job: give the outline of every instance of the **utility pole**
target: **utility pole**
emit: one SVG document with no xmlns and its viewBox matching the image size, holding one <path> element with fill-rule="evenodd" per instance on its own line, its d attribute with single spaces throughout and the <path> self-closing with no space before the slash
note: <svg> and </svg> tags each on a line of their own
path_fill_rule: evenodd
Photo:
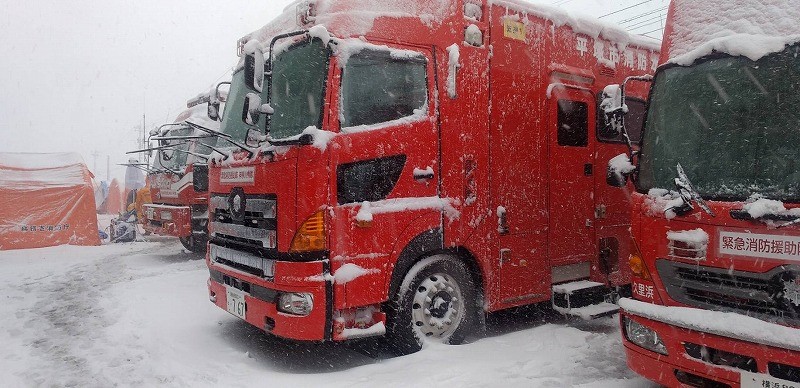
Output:
<svg viewBox="0 0 800 388">
<path fill-rule="evenodd" d="M 99 156 L 99 152 L 96 150 L 94 150 L 91 154 L 93 157 L 93 171 L 95 175 L 96 176 L 97 176 L 99 172 L 97 168 L 97 157 Z"/>
</svg>

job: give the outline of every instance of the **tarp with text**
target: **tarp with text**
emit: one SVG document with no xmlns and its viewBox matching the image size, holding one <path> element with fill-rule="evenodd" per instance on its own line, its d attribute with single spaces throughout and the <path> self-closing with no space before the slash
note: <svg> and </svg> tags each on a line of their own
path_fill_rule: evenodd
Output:
<svg viewBox="0 0 800 388">
<path fill-rule="evenodd" d="M 100 245 L 99 239 L 92 176 L 79 154 L 71 153 L 38 154 L 30 153 L 0 153 L 0 250 L 33 248 L 68 244 L 75 245 Z"/>
</svg>

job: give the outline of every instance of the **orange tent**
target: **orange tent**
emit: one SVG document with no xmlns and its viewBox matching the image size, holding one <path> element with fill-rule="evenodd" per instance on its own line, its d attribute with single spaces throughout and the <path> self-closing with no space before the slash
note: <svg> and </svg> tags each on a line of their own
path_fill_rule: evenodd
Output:
<svg viewBox="0 0 800 388">
<path fill-rule="evenodd" d="M 34 248 L 67 244 L 76 245 L 100 245 L 91 174 L 79 154 L 71 153 L 38 154 L 30 153 L 0 153 L 0 250 Z"/>
<path fill-rule="evenodd" d="M 107 214 L 117 214 L 121 213 L 124 209 L 124 197 L 121 190 L 119 183 L 117 179 L 113 179 L 109 187 L 109 191 L 106 200 L 106 204 L 105 209 Z"/>
</svg>

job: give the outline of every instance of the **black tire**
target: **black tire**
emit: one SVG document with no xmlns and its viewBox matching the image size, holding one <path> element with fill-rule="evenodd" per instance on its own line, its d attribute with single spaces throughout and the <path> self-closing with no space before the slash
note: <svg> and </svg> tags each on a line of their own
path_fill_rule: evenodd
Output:
<svg viewBox="0 0 800 388">
<path fill-rule="evenodd" d="M 482 310 L 474 282 L 465 264 L 452 256 L 444 255 L 435 255 L 424 259 L 414 265 L 404 277 L 396 295 L 392 297 L 387 306 L 387 347 L 398 355 L 410 354 L 420 350 L 426 341 L 432 341 L 451 344 L 459 344 L 478 328 Z"/>
<path fill-rule="evenodd" d="M 200 238 L 193 234 L 193 235 L 186 237 L 180 237 L 179 239 L 182 245 L 188 250 L 193 253 L 198 254 L 203 254 L 206 252 L 207 238 Z"/>
</svg>

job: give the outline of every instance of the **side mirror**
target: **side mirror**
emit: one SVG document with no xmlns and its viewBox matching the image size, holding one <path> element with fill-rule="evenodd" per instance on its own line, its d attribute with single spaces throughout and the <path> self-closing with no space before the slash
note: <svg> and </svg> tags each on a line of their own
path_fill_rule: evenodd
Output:
<svg viewBox="0 0 800 388">
<path fill-rule="evenodd" d="M 221 106 L 220 102 L 216 101 L 217 102 L 209 102 L 207 109 L 208 118 L 214 121 L 219 121 L 220 119 L 219 111 Z"/>
<path fill-rule="evenodd" d="M 263 90 L 265 74 L 265 63 L 264 54 L 259 41 L 257 40 L 251 40 L 246 43 L 243 50 L 245 56 L 244 61 L 244 75 L 246 84 L 252 91 L 262 92 Z"/>
<path fill-rule="evenodd" d="M 252 148 L 256 148 L 260 146 L 267 138 L 258 128 L 254 127 L 249 127 L 245 140 L 245 145 Z"/>
<path fill-rule="evenodd" d="M 613 84 L 605 87 L 602 93 L 602 100 L 600 105 L 604 118 L 604 124 L 601 130 L 601 135 L 609 137 L 616 137 L 624 132 L 624 116 L 627 112 L 627 108 L 623 103 L 622 88 L 617 84 Z"/>
<path fill-rule="evenodd" d="M 627 183 L 628 178 L 635 172 L 636 168 L 627 154 L 621 154 L 609 160 L 606 177 L 607 184 L 613 187 L 624 187 Z"/>
<path fill-rule="evenodd" d="M 260 96 L 255 93 L 248 93 L 245 97 L 242 113 L 242 121 L 251 126 L 255 126 L 259 122 L 261 114 L 271 114 L 274 112 L 269 104 L 262 104 Z"/>
</svg>

